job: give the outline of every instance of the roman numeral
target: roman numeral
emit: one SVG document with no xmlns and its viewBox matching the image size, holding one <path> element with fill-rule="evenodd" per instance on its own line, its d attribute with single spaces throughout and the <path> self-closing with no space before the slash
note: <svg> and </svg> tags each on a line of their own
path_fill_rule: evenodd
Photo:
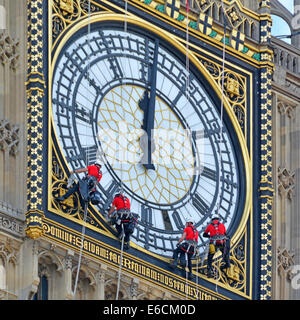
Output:
<svg viewBox="0 0 300 320">
<path fill-rule="evenodd" d="M 85 157 L 86 158 L 82 160 L 86 160 L 86 164 L 89 165 L 94 164 L 96 160 L 97 149 L 97 145 L 92 145 L 94 146 L 84 147 L 83 146 Z"/>
<path fill-rule="evenodd" d="M 80 120 L 89 124 L 93 123 L 92 122 L 92 113 L 91 111 L 86 109 L 82 107 L 79 107 L 76 103 L 75 108 L 75 117 Z"/>
<path fill-rule="evenodd" d="M 69 149 L 67 154 L 69 155 L 66 158 L 67 162 L 75 162 L 76 168 L 79 164 L 76 162 L 79 160 L 84 160 L 82 155 L 77 153 L 75 149 L 71 148 L 73 149 Z"/>
<path fill-rule="evenodd" d="M 91 124 L 93 120 L 92 113 L 93 112 L 82 107 L 80 107 L 76 104 L 74 109 L 75 113 L 75 117 L 80 120 L 89 124 Z M 51 101 L 63 110 L 60 112 L 59 111 L 59 115 L 63 116 L 63 114 L 61 112 L 63 112 L 64 109 L 66 109 L 71 112 L 73 111 L 73 108 L 64 102 L 63 100 L 59 101 L 56 99 L 54 99 Z"/>
<path fill-rule="evenodd" d="M 197 210 L 203 215 L 206 215 L 204 214 L 208 213 L 208 209 L 209 207 L 205 202 L 200 196 L 198 193 L 195 193 L 192 200 L 192 203 Z"/>
<path fill-rule="evenodd" d="M 152 218 L 153 212 L 152 214 L 152 209 L 148 207 L 145 207 L 143 204 L 141 207 L 141 221 L 142 221 L 144 225 L 152 226 Z"/>
<path fill-rule="evenodd" d="M 232 174 L 225 174 L 225 178 L 224 176 L 221 176 L 221 181 L 224 182 L 225 186 L 228 189 L 226 190 L 230 189 L 230 186 L 234 187 L 232 188 L 237 188 L 237 184 L 233 182 L 233 178 Z"/>
<path fill-rule="evenodd" d="M 178 212 L 176 210 L 172 213 L 172 217 L 175 224 L 178 230 L 180 230 L 184 228 L 184 225 Z"/>
<path fill-rule="evenodd" d="M 217 175 L 216 176 L 216 171 L 204 166 L 204 167 L 201 173 L 201 176 L 205 177 L 211 180 L 216 181 Z"/>
<path fill-rule="evenodd" d="M 149 227 L 150 226 L 152 226 L 152 209 L 143 205 L 141 207 L 141 221 L 144 226 L 145 230 L 144 233 L 145 242 L 145 246 L 144 244 L 145 249 L 149 249 L 150 238 Z"/>
<path fill-rule="evenodd" d="M 168 214 L 168 211 L 166 210 L 162 210 L 161 213 L 162 213 L 162 217 L 164 224 L 165 230 L 173 231 L 173 229 L 170 218 Z"/>
<path fill-rule="evenodd" d="M 99 31 L 99 34 L 102 40 L 102 44 L 104 45 L 107 50 L 107 52 L 110 56 L 108 59 L 108 60 L 110 64 L 110 68 L 112 71 L 114 75 L 114 79 L 123 78 L 123 73 L 119 62 L 117 58 L 112 55 L 112 53 L 111 46 L 115 48 L 116 48 L 115 45 L 113 37 L 110 34 L 110 40 L 108 41 L 105 36 L 103 32 L 104 31 Z"/>
<path fill-rule="evenodd" d="M 71 56 L 67 51 L 65 54 L 65 55 L 71 62 L 72 63 L 71 66 L 72 69 L 74 65 L 82 74 L 83 70 L 82 65 L 83 62 L 80 56 L 77 55 L 76 57 Z M 79 60 L 81 61 L 78 61 Z"/>
</svg>

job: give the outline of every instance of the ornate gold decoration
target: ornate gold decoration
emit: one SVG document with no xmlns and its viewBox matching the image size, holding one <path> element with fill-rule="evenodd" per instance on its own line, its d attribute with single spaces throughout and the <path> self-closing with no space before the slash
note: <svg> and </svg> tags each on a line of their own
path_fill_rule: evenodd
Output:
<svg viewBox="0 0 300 320">
<path fill-rule="evenodd" d="M 194 9 L 194 10 L 198 10 L 202 12 L 207 11 L 207 9 L 211 7 L 212 5 L 212 0 L 192 0 L 190 4 L 190 7 Z"/>
<path fill-rule="evenodd" d="M 53 42 L 58 38 L 62 31 L 66 28 L 71 24 L 81 18 L 87 15 L 89 11 L 89 0 L 52 0 L 52 8 L 53 12 L 52 17 L 52 32 Z M 100 11 L 101 9 L 99 5 L 91 1 L 90 11 L 92 13 Z"/>
<path fill-rule="evenodd" d="M 259 190 L 260 194 L 260 202 L 259 206 L 261 215 L 261 226 L 260 259 L 261 263 L 260 290 L 260 299 L 271 299 L 272 263 L 272 218 L 273 196 L 274 192 L 272 170 L 272 88 L 273 64 L 270 64 L 272 57 L 271 51 L 266 51 L 261 56 L 260 103 L 260 111 L 261 135 L 259 143 L 260 147 L 261 162 L 260 175 L 260 186 Z M 271 42 L 270 25 L 271 18 L 269 14 L 265 14 L 261 16 L 260 25 L 261 30 L 260 35 L 260 39 L 261 43 L 267 43 Z"/>
<path fill-rule="evenodd" d="M 234 95 L 237 96 L 239 95 L 239 83 L 236 79 L 232 78 L 229 78 L 227 82 L 227 85 L 226 85 L 228 93 L 229 93 L 232 98 Z"/>
<path fill-rule="evenodd" d="M 246 296 L 248 295 L 246 282 L 247 274 L 247 263 L 246 259 L 247 255 L 247 232 L 248 231 L 244 230 L 244 234 L 238 243 L 236 243 L 230 251 L 230 261 L 231 265 L 230 268 L 223 269 L 224 263 L 222 258 L 221 251 L 216 251 L 212 265 L 214 278 L 212 280 L 222 287 L 230 288 L 239 292 Z M 203 261 L 202 265 L 199 269 L 200 274 L 206 276 L 207 272 L 207 261 L 205 256 L 205 261 Z"/>
<path fill-rule="evenodd" d="M 245 245 L 243 240 L 236 247 L 232 249 L 230 253 L 230 257 L 231 267 L 227 269 L 223 272 L 221 271 L 222 265 L 222 259 L 217 260 L 213 265 L 217 270 L 218 280 L 221 283 L 226 284 L 233 288 L 245 293 L 246 295 L 246 258 Z"/>
<path fill-rule="evenodd" d="M 43 229 L 42 229 L 38 227 L 31 227 L 27 229 L 26 228 L 26 232 L 27 236 L 33 239 L 37 239 L 41 237 L 43 234 Z"/>
<path fill-rule="evenodd" d="M 233 265 L 231 265 L 226 271 L 226 276 L 233 281 L 239 281 L 240 277 L 240 271 L 238 267 L 239 266 Z"/>
<path fill-rule="evenodd" d="M 246 126 L 245 125 L 247 121 L 246 117 L 247 103 L 247 97 L 246 78 L 236 73 L 225 67 L 224 74 L 224 92 L 234 112 L 240 126 L 245 135 Z M 199 57 L 199 59 L 213 77 L 217 83 L 220 88 L 222 87 L 222 75 L 223 77 L 222 69 L 222 65 L 211 61 L 206 58 Z"/>
<path fill-rule="evenodd" d="M 26 83 L 27 103 L 27 148 L 28 152 L 27 163 L 27 206 L 26 219 L 27 227 L 25 231 L 28 236 L 35 239 L 39 237 L 43 234 L 42 220 L 44 217 L 42 202 L 43 194 L 43 141 L 43 129 L 44 91 L 45 85 L 43 73 L 43 50 L 44 40 L 42 35 L 43 31 L 43 0 L 27 0 L 28 10 L 28 42 L 27 65 L 27 79 Z"/>
<path fill-rule="evenodd" d="M 60 0 L 60 8 L 62 11 L 64 15 L 71 14 L 75 13 L 74 12 L 74 5 L 73 0 Z"/>
<path fill-rule="evenodd" d="M 231 7 L 226 10 L 226 14 L 227 14 L 232 25 L 236 27 L 238 23 L 238 22 L 242 21 L 242 19 L 239 14 L 239 13 L 236 8 L 236 7 L 233 6 Z"/>
<path fill-rule="evenodd" d="M 53 152 L 52 161 L 52 184 L 51 188 L 53 197 L 52 200 L 52 206 L 58 210 L 69 216 L 79 217 L 79 200 L 78 196 L 74 194 L 67 199 L 61 202 L 56 201 L 54 197 L 62 196 L 66 193 L 67 189 L 67 177 L 64 172 L 61 168 L 56 156 L 55 152 Z"/>
</svg>

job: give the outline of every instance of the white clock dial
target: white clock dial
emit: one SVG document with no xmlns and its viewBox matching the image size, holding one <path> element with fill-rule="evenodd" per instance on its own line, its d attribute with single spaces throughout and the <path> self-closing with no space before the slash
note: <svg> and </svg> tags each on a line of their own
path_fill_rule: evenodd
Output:
<svg viewBox="0 0 300 320">
<path fill-rule="evenodd" d="M 238 208 L 239 176 L 239 167 L 231 136 L 226 125 L 221 133 L 220 107 L 213 101 L 205 85 L 198 77 L 197 70 L 192 68 L 189 75 L 189 84 L 187 88 L 185 63 L 177 49 L 150 33 L 129 27 L 127 32 L 115 26 L 102 28 L 100 24 L 93 24 L 88 42 L 86 33 L 78 32 L 63 48 L 56 64 L 53 81 L 52 97 L 53 107 L 53 118 L 58 139 L 69 165 L 72 170 L 85 166 L 94 161 L 99 150 L 104 154 L 106 161 L 99 189 L 102 196 L 102 203 L 98 208 L 100 213 L 109 207 L 113 196 L 121 183 L 132 204 L 132 211 L 140 215 L 140 221 L 133 235 L 132 240 L 146 249 L 165 255 L 171 255 L 174 248 L 187 220 L 193 220 L 201 232 L 217 210 L 227 228 L 231 226 Z M 141 163 L 145 150 L 141 145 L 142 127 L 152 122 L 149 115 L 146 122 L 146 110 L 153 110 L 153 142 L 155 147 L 151 155 L 151 162 L 155 169 L 148 169 Z M 142 101 L 146 94 L 148 98 L 146 105 Z M 200 237 L 200 241 L 203 246 L 206 240 Z M 155 91 L 151 91 L 152 86 L 155 82 Z"/>
</svg>

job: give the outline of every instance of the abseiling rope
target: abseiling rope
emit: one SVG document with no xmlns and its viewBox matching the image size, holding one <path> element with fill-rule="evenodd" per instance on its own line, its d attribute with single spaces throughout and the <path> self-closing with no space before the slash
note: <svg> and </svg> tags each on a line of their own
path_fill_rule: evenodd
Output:
<svg viewBox="0 0 300 320">
<path fill-rule="evenodd" d="M 117 289 L 116 294 L 116 300 L 120 299 L 119 298 L 120 287 L 122 268 L 123 259 L 124 243 L 125 233 L 123 223 L 122 225 L 122 237 L 120 257 L 120 261 L 118 273 Z M 124 152 L 122 152 L 121 165 L 121 180 L 120 187 L 121 185 L 120 191 L 123 195 L 123 161 L 125 161 Z M 125 11 L 124 30 L 125 34 L 127 31 L 127 22 L 128 6 L 128 2 L 129 1 L 125 0 Z M 125 123 L 125 112 L 123 102 L 123 89 L 121 86 L 121 104 L 123 112 L 123 120 Z M 123 150 L 123 145 L 122 148 Z"/>
<path fill-rule="evenodd" d="M 190 81 L 190 77 L 189 72 L 190 74 L 189 65 L 189 15 L 189 0 L 186 0 L 186 8 L 187 12 L 186 23 L 186 70 L 186 84 L 185 93 L 187 100 L 187 106 L 189 103 L 190 96 L 189 89 Z M 188 271 L 187 273 L 188 265 L 188 249 L 185 253 L 185 266 L 181 266 L 184 268 L 185 272 L 185 281 L 187 287 L 188 285 Z M 188 134 L 190 138 L 192 138 L 191 131 L 189 127 L 188 130 Z M 189 187 L 189 201 L 192 201 L 191 196 L 191 191 Z M 188 295 L 186 290 L 186 300 L 188 300 Z M 188 220 L 192 220 L 192 216 L 191 218 Z M 191 173 L 194 174 L 194 172 Z M 178 256 L 181 257 L 181 255 Z M 182 262 L 181 258 L 180 259 Z"/>
<path fill-rule="evenodd" d="M 221 146 L 220 148 L 222 138 L 223 136 L 223 119 L 224 99 L 224 81 L 225 75 L 226 45 L 226 20 L 224 4 L 224 0 L 222 0 L 222 9 L 223 17 L 224 29 L 223 46 L 222 67 L 222 79 L 221 88 L 222 92 L 221 105 L 221 113 L 220 117 L 221 121 L 220 134 L 219 157 L 219 169 L 218 186 L 220 186 L 221 180 Z M 217 265 L 216 267 L 216 276 L 215 274 L 216 282 L 215 289 L 217 293 L 218 291 L 218 280 L 219 274 L 217 271 Z M 220 212 L 219 214 L 221 203 L 221 198 L 220 197 L 218 204 L 217 211 L 217 215 L 220 219 Z"/>
<path fill-rule="evenodd" d="M 73 300 L 75 299 L 76 295 L 79 277 L 80 270 L 81 266 L 83 247 L 84 237 L 85 237 L 86 223 L 88 207 L 88 203 L 89 202 L 85 201 L 84 213 L 82 230 L 81 235 L 81 244 L 79 255 L 77 268 L 74 286 L 73 295 Z M 88 13 L 88 31 L 87 38 L 89 48 L 90 46 L 90 31 L 91 33 L 90 25 L 91 27 L 90 18 L 90 14 L 91 4 L 90 0 L 89 0 Z M 90 70 L 90 56 L 88 56 L 88 61 L 87 76 L 88 84 L 87 88 L 88 92 L 88 97 L 89 95 L 89 90 Z M 86 157 L 85 162 L 86 160 L 86 166 L 90 165 L 89 164 L 88 154 L 87 131 L 87 126 L 86 128 Z M 79 201 L 79 202 L 81 206 L 81 202 Z"/>
</svg>

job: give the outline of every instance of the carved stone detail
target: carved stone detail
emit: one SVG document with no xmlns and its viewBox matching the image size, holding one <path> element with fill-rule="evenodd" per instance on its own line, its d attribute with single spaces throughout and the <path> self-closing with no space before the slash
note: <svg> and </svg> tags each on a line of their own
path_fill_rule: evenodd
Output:
<svg viewBox="0 0 300 320">
<path fill-rule="evenodd" d="M 293 276 L 292 272 L 292 268 L 294 265 L 294 259 L 295 253 L 292 251 L 291 251 L 286 248 L 280 248 L 280 246 L 277 250 L 277 267 L 279 274 L 283 276 L 287 276 L 287 280 L 291 280 Z"/>
<path fill-rule="evenodd" d="M 72 256 L 68 254 L 64 257 L 63 261 L 65 269 L 72 269 Z"/>
<path fill-rule="evenodd" d="M 17 261 L 17 253 L 15 249 L 14 247 L 13 249 L 12 243 L 10 239 L 6 239 L 8 240 L 4 243 L 0 243 L 0 255 L 1 257 L 5 257 L 7 263 L 10 260 Z"/>
<path fill-rule="evenodd" d="M 288 103 L 282 102 L 284 101 L 279 101 L 277 105 L 277 108 L 280 114 L 283 115 L 287 115 L 290 119 L 294 119 L 296 114 L 296 107 Z"/>
<path fill-rule="evenodd" d="M 138 286 L 139 284 L 137 279 L 132 279 L 130 287 L 130 294 L 133 299 L 136 299 L 138 296 Z"/>
<path fill-rule="evenodd" d="M 9 120 L 3 119 L 4 120 L 0 120 L 0 150 L 3 151 L 8 151 L 10 155 L 15 156 L 16 156 L 17 152 L 18 152 L 19 138 L 19 126 L 17 125 L 11 124 Z"/>
<path fill-rule="evenodd" d="M 15 71 L 19 65 L 19 41 L 12 38 L 8 35 L 6 33 L 2 32 L 1 34 L 0 32 L 0 61 L 3 65 L 8 64 L 11 69 Z"/>
<path fill-rule="evenodd" d="M 287 196 L 288 199 L 292 200 L 293 198 L 295 186 L 295 172 L 292 172 L 283 167 L 279 167 L 278 170 L 278 187 L 279 193 L 281 196 L 282 197 Z"/>
<path fill-rule="evenodd" d="M 19 222 L 15 219 L 14 218 L 0 215 L 0 230 L 11 233 L 19 237 L 24 235 L 24 224 Z"/>
</svg>

